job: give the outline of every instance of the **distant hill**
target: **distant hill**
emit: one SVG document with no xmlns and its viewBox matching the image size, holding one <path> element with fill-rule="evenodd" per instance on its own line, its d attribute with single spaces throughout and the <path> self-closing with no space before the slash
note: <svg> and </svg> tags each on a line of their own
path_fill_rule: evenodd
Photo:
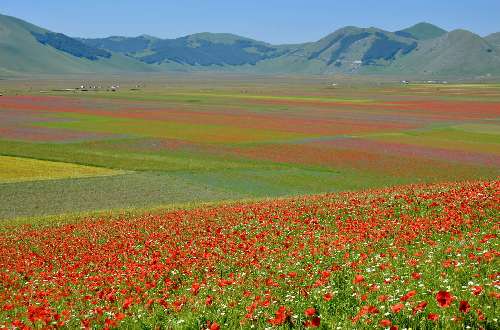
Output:
<svg viewBox="0 0 500 330">
<path fill-rule="evenodd" d="M 441 75 L 444 76 L 455 76 L 496 75 L 500 74 L 500 52 L 487 41 L 479 36 L 468 31 L 462 30 L 456 30 L 445 34 L 440 37 L 422 42 L 415 51 L 395 61 L 386 71 L 399 72 L 406 72 L 410 74 L 421 74 L 433 76 Z"/>
<path fill-rule="evenodd" d="M 396 34 L 402 36 L 416 39 L 417 40 L 427 40 L 437 38 L 447 33 L 447 31 L 443 29 L 429 23 L 422 22 L 415 25 L 411 27 L 396 32 Z"/>
<path fill-rule="evenodd" d="M 80 39 L 87 45 L 128 55 L 148 64 L 164 64 L 173 63 L 191 66 L 237 66 L 249 64 L 253 65 L 260 61 L 278 56 L 284 53 L 279 46 L 273 46 L 265 43 L 231 34 L 201 33 L 175 39 L 161 39 L 145 36 L 132 38 L 120 37 L 113 37 L 101 39 Z"/>
<path fill-rule="evenodd" d="M 496 33 L 495 33 L 488 35 L 490 36 L 485 37 L 485 41 L 486 40 L 491 44 L 500 49 L 500 32 Z"/>
<path fill-rule="evenodd" d="M 134 37 L 115 36 L 95 39 L 73 38 L 61 33 L 49 31 L 13 17 L 0 15 L 0 75 L 23 73 L 63 73 L 181 71 L 194 71 L 199 70 L 268 73 L 329 74 L 370 74 L 421 77 L 442 76 L 473 77 L 485 75 L 500 75 L 500 34 L 493 34 L 485 38 L 464 30 L 448 32 L 429 23 L 420 23 L 403 30 L 392 32 L 374 28 L 344 27 L 317 41 L 292 45 L 274 45 L 232 34 L 216 33 L 200 33 L 174 39 L 162 39 L 145 35 Z"/>
<path fill-rule="evenodd" d="M 132 37 L 125 37 L 115 36 L 104 38 L 91 39 L 87 39 L 79 38 L 80 41 L 92 47 L 96 48 L 105 49 L 113 52 L 125 54 L 134 54 L 146 52 L 147 50 L 151 49 L 153 43 L 162 40 L 157 38 L 149 36 L 143 35 L 144 36 Z"/>
<path fill-rule="evenodd" d="M 358 73 L 363 66 L 386 66 L 398 58 L 409 53 L 417 47 L 417 42 L 412 39 L 399 36 L 393 33 L 374 28 L 344 27 L 316 42 L 292 46 L 284 49 L 284 54 L 266 61 L 259 63 L 259 67 L 263 67 L 267 71 L 273 71 L 273 67 L 279 70 L 290 68 L 298 72 L 309 73 Z"/>
<path fill-rule="evenodd" d="M 49 31 L 13 17 L 0 15 L 0 70 L 6 73 L 74 73 L 97 72 L 144 71 L 149 71 L 153 69 L 137 60 L 118 54 L 112 53 L 102 49 L 91 47 L 77 40 L 61 34 Z"/>
</svg>

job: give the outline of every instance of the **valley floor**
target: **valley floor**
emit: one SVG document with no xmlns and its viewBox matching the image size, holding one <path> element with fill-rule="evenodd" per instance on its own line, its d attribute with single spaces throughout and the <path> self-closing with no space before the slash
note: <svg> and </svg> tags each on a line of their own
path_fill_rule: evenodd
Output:
<svg viewBox="0 0 500 330">
<path fill-rule="evenodd" d="M 201 74 L 164 77 L 95 77 L 0 80 L 0 117 L 0 219 L 33 218 L 114 210 L 141 210 L 178 205 L 245 199 L 257 199 L 383 187 L 402 184 L 498 178 L 500 171 L 500 84 L 400 84 L 370 79 L 356 81 L 346 77 L 296 77 L 242 76 Z M 70 90 L 81 85 L 85 85 L 90 91 Z M 121 85 L 115 93 L 109 90 L 110 85 Z"/>
</svg>

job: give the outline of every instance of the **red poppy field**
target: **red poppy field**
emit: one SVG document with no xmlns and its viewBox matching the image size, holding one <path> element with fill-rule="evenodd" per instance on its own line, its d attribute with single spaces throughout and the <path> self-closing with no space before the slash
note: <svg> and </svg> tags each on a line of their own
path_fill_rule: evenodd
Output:
<svg viewBox="0 0 500 330">
<path fill-rule="evenodd" d="M 362 328 L 398 329 L 469 328 L 498 329 L 500 282 L 498 239 L 500 207 L 500 181 L 476 181 L 472 182 L 408 186 L 249 203 L 239 203 L 133 217 L 93 218 L 70 223 L 17 226 L 3 230 L 0 242 L 0 328 L 159 328 L 214 329 L 291 328 L 314 327 L 335 329 Z"/>
</svg>

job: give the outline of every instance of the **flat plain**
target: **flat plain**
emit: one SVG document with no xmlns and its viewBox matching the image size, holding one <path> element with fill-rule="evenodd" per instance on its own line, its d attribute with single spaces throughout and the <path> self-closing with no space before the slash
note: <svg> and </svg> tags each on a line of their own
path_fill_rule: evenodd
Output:
<svg viewBox="0 0 500 330">
<path fill-rule="evenodd" d="M 0 177 L 0 199 L 10 201 L 0 206 L 0 218 L 17 218 L 82 213 L 114 209 L 146 209 L 180 204 L 243 199 L 258 199 L 363 189 L 403 184 L 498 178 L 500 162 L 500 84 L 400 84 L 373 80 L 357 81 L 319 77 L 275 77 L 197 74 L 150 78 L 145 84 L 140 77 L 85 77 L 81 80 L 51 78 L 34 80 L 0 81 L 4 96 L 0 97 L 0 155 L 4 157 L 3 168 L 38 161 L 50 161 L 29 175 L 12 171 Z M 82 85 L 104 87 L 98 91 L 60 91 Z M 105 91 L 107 86 L 122 83 L 117 92 Z"/>
</svg>

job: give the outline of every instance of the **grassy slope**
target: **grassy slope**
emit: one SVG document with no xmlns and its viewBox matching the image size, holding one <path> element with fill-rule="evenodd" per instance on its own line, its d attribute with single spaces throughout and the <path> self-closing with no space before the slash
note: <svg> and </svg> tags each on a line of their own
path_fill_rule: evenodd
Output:
<svg viewBox="0 0 500 330">
<path fill-rule="evenodd" d="M 485 37 L 485 41 L 486 40 L 493 45 L 499 49 L 500 49 L 500 32 L 496 33 L 495 33 L 488 35 L 490 36 Z"/>
<path fill-rule="evenodd" d="M 375 28 L 367 28 L 345 27 L 315 42 L 307 43 L 300 45 L 291 46 L 291 51 L 282 56 L 257 63 L 255 69 L 264 72 L 294 72 L 306 74 L 339 73 L 356 73 L 360 72 L 360 65 L 354 63 L 363 59 L 365 55 L 371 50 L 374 45 L 382 40 L 409 45 L 415 42 L 413 39 L 399 36 L 393 33 Z M 388 62 L 378 58 L 377 63 L 384 62 L 385 66 Z"/>
<path fill-rule="evenodd" d="M 42 33 L 46 30 L 12 17 L 0 15 L 0 52 L 2 55 L 1 69 L 10 73 L 69 73 L 102 72 L 100 73 L 125 71 L 134 72 L 147 72 L 155 69 L 135 60 L 119 54 L 114 54 L 110 59 L 101 59 L 94 61 L 75 57 L 40 43 L 31 35 L 31 31 Z"/>
<path fill-rule="evenodd" d="M 496 75 L 500 74 L 500 51 L 492 48 L 490 44 L 475 34 L 462 30 L 455 30 L 438 38 L 424 41 L 419 45 L 418 50 L 400 58 L 396 61 L 388 68 L 372 69 L 373 72 L 384 73 L 402 74 L 426 76 L 458 76 L 469 77 L 479 75 L 485 75 L 489 74 Z"/>
<path fill-rule="evenodd" d="M 411 34 L 415 38 L 419 40 L 427 40 L 436 38 L 446 34 L 447 31 L 436 26 L 428 23 L 423 22 L 415 25 L 409 28 L 402 30 L 404 32 Z"/>
</svg>

